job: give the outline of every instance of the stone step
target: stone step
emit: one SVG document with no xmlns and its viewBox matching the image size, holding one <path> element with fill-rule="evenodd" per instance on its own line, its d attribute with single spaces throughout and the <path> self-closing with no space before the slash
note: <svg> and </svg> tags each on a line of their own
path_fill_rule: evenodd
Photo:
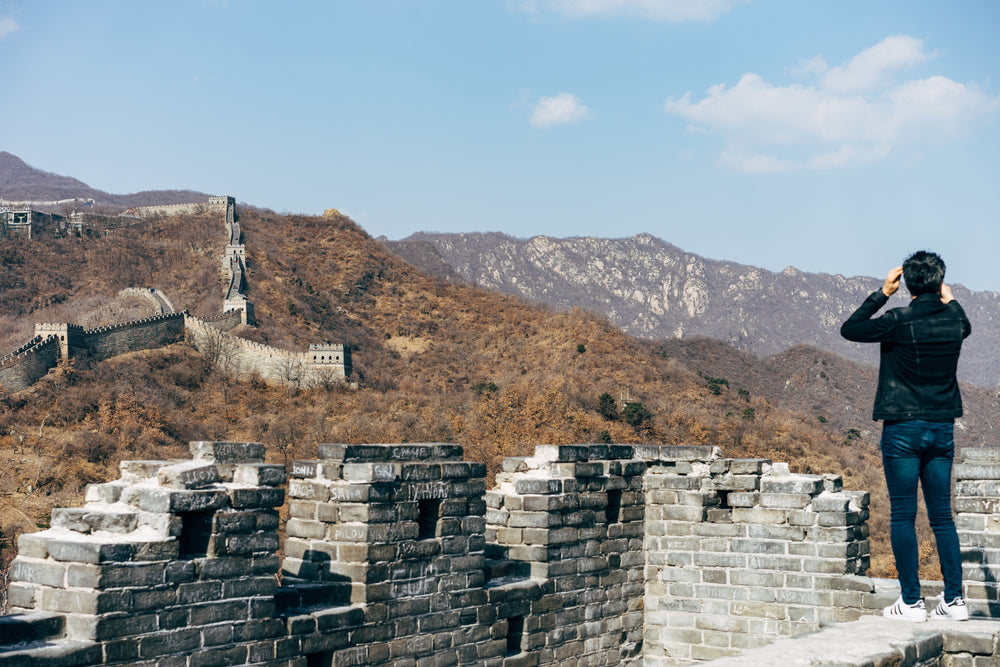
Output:
<svg viewBox="0 0 1000 667">
<path fill-rule="evenodd" d="M 748 650 L 740 654 L 701 663 L 702 667 L 759 667 L 763 665 L 780 665 L 784 667 L 914 667 L 928 665 L 998 665 L 994 650 L 1000 625 L 994 620 L 972 620 L 965 622 L 933 620 L 923 623 L 915 623 L 878 616 L 866 616 L 856 621 L 833 625 L 803 636 L 778 639 L 769 645 Z"/>
<path fill-rule="evenodd" d="M 0 667 L 44 666 L 73 667 L 102 664 L 102 649 L 99 643 L 57 640 L 59 641 L 41 643 L 37 642 L 6 648 L 0 645 Z"/>
<path fill-rule="evenodd" d="M 33 612 L 22 614 L 14 614 L 6 616 L 0 616 L 0 647 L 18 645 L 56 637 L 60 637 L 64 634 L 65 620 L 64 615 L 42 612 Z"/>
</svg>

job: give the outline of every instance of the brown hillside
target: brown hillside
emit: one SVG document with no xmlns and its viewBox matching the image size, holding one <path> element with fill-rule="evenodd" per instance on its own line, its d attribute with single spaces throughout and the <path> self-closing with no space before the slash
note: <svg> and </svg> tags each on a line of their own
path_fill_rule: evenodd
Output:
<svg viewBox="0 0 1000 667">
<path fill-rule="evenodd" d="M 351 344 L 358 390 L 333 387 L 304 390 L 268 387 L 255 377 L 235 378 L 217 369 L 186 344 L 115 358 L 89 369 L 64 366 L 31 389 L 0 399 L 0 528 L 7 537 L 43 524 L 50 506 L 78 503 L 85 483 L 111 477 L 119 459 L 176 456 L 190 439 L 247 439 L 268 443 L 273 460 L 315 456 L 316 443 L 445 441 L 465 444 L 468 458 L 484 461 L 494 475 L 503 456 L 526 454 L 535 444 L 606 441 L 720 445 L 731 456 L 760 456 L 789 461 L 799 471 L 843 472 L 849 488 L 881 489 L 878 458 L 872 448 L 846 441 L 840 426 L 785 407 L 762 390 L 712 383 L 724 374 L 708 361 L 692 364 L 676 352 L 626 336 L 605 319 L 582 311 L 559 312 L 506 296 L 429 277 L 391 255 L 347 218 L 286 216 L 251 210 L 240 215 L 248 250 L 248 285 L 260 324 L 239 333 L 265 343 L 298 349 L 318 340 Z M 0 321 L 9 331 L 15 322 L 78 318 L 87 305 L 141 312 L 141 303 L 122 304 L 115 296 L 120 288 L 135 284 L 163 289 L 177 308 L 207 315 L 217 312 L 222 293 L 218 263 L 222 241 L 222 221 L 193 217 L 160 220 L 118 239 L 40 237 L 30 242 L 7 239 L 2 248 Z M 877 574 L 887 574 L 887 506 L 876 496 L 872 526 Z M 633 402 L 627 411 L 599 398 L 604 393 Z"/>
</svg>

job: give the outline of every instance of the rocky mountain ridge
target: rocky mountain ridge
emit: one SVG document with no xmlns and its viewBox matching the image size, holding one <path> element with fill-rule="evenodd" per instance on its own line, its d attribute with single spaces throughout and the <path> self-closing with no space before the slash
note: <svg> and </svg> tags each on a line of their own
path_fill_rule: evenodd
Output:
<svg viewBox="0 0 1000 667">
<path fill-rule="evenodd" d="M 811 345 L 857 361 L 877 363 L 877 346 L 851 343 L 840 338 L 839 326 L 862 301 L 882 283 L 880 278 L 808 273 L 789 267 L 778 273 L 732 262 L 707 259 L 685 251 L 647 233 L 620 239 L 584 237 L 519 239 L 499 233 L 472 233 L 452 234 L 418 233 L 402 240 L 385 242 L 395 252 L 415 265 L 443 276 L 451 270 L 465 281 L 559 308 L 577 307 L 603 314 L 628 333 L 651 340 L 703 336 L 727 342 L 738 349 L 760 356 L 772 355 L 799 344 Z M 1000 362 L 994 353 L 992 333 L 1000 322 L 1000 295 L 994 292 L 972 292 L 961 286 L 952 286 L 973 324 L 974 335 L 966 342 L 960 366 L 961 380 L 991 388 L 1000 384 Z M 903 290 L 890 301 L 888 308 L 906 305 Z"/>
</svg>

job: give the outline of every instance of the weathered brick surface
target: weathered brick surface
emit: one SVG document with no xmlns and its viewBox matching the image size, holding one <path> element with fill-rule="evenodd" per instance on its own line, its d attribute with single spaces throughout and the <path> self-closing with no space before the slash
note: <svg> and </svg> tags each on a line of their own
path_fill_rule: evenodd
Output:
<svg viewBox="0 0 1000 667">
<path fill-rule="evenodd" d="M 88 496 L 96 505 L 53 512 L 53 529 L 22 536 L 20 554 L 13 562 L 11 603 L 20 610 L 59 613 L 64 618 L 62 643 L 91 642 L 96 653 L 79 652 L 50 659 L 41 653 L 32 654 L 32 664 L 143 664 L 148 660 L 161 664 L 244 664 L 250 654 L 249 640 L 275 638 L 274 627 L 237 640 L 235 631 L 259 618 L 274 619 L 274 609 L 278 514 L 272 507 L 282 504 L 284 491 L 272 485 L 281 481 L 285 471 L 255 463 L 263 454 L 263 446 L 252 443 L 201 443 L 191 444 L 196 460 L 166 464 L 155 462 L 122 463 L 122 481 L 101 486 Z M 239 483 L 224 482 L 219 470 L 237 464 L 259 474 L 243 474 Z M 0 665 L 13 652 L 2 649 L 8 638 L 0 637 Z M 95 654 L 97 660 L 74 661 Z"/>
<path fill-rule="evenodd" d="M 953 469 L 953 501 L 956 525 L 963 557 L 963 579 L 965 586 L 965 597 L 971 613 L 1000 617 L 1000 585 L 996 577 L 1000 568 L 1000 449 L 984 449 L 964 448 Z"/>
<path fill-rule="evenodd" d="M 52 529 L 20 537 L 7 600 L 25 621 L 0 619 L 0 665 L 282 665 L 462 666 L 671 665 L 726 658 L 788 636 L 875 614 L 899 593 L 864 576 L 868 563 L 868 494 L 843 490 L 839 476 L 792 475 L 786 465 L 759 459 L 722 459 L 715 448 L 605 445 L 539 446 L 534 455 L 504 460 L 494 489 L 486 491 L 482 464 L 461 461 L 461 448 L 448 444 L 320 445 L 318 461 L 293 461 L 289 468 L 265 463 L 262 444 L 193 442 L 191 462 L 124 462 L 121 480 L 89 488 L 86 507 L 54 511 Z M 965 561 L 966 597 L 974 614 L 995 615 L 1000 597 L 1000 450 L 971 450 L 956 464 L 955 505 Z M 856 664 L 901 664 L 950 666 L 1000 664 L 996 633 L 979 628 L 908 638 L 885 656 L 863 655 Z M 287 490 L 288 506 L 284 560 L 278 561 L 280 514 Z M 47 641 L 29 646 L 13 634 Z"/>
<path fill-rule="evenodd" d="M 666 665 L 681 661 L 712 659 L 770 641 L 775 637 L 813 630 L 835 609 L 846 621 L 869 612 L 863 593 L 835 598 L 829 587 L 851 577 L 871 596 L 875 584 L 863 577 L 868 567 L 867 530 L 862 528 L 867 516 L 868 494 L 843 492 L 840 478 L 791 474 L 785 465 L 762 460 L 715 459 L 707 466 L 680 473 L 676 466 L 651 466 L 645 476 L 646 494 L 644 552 L 646 557 L 645 640 L 646 665 Z"/>
</svg>

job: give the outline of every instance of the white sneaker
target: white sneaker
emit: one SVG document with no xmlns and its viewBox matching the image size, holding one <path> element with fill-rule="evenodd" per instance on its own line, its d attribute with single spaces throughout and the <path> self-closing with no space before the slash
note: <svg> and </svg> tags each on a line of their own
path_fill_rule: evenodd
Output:
<svg viewBox="0 0 1000 667">
<path fill-rule="evenodd" d="M 904 620 L 911 622 L 925 622 L 927 619 L 927 613 L 924 601 L 920 599 L 915 603 L 911 605 L 906 605 L 901 595 L 894 604 L 883 609 L 883 617 Z"/>
<path fill-rule="evenodd" d="M 940 597 L 940 601 L 934 610 L 930 615 L 935 619 L 941 620 L 945 619 L 959 621 L 964 621 L 969 619 L 969 614 L 968 609 L 962 597 L 957 597 L 949 603 L 944 602 L 944 594 L 942 593 Z"/>
</svg>

